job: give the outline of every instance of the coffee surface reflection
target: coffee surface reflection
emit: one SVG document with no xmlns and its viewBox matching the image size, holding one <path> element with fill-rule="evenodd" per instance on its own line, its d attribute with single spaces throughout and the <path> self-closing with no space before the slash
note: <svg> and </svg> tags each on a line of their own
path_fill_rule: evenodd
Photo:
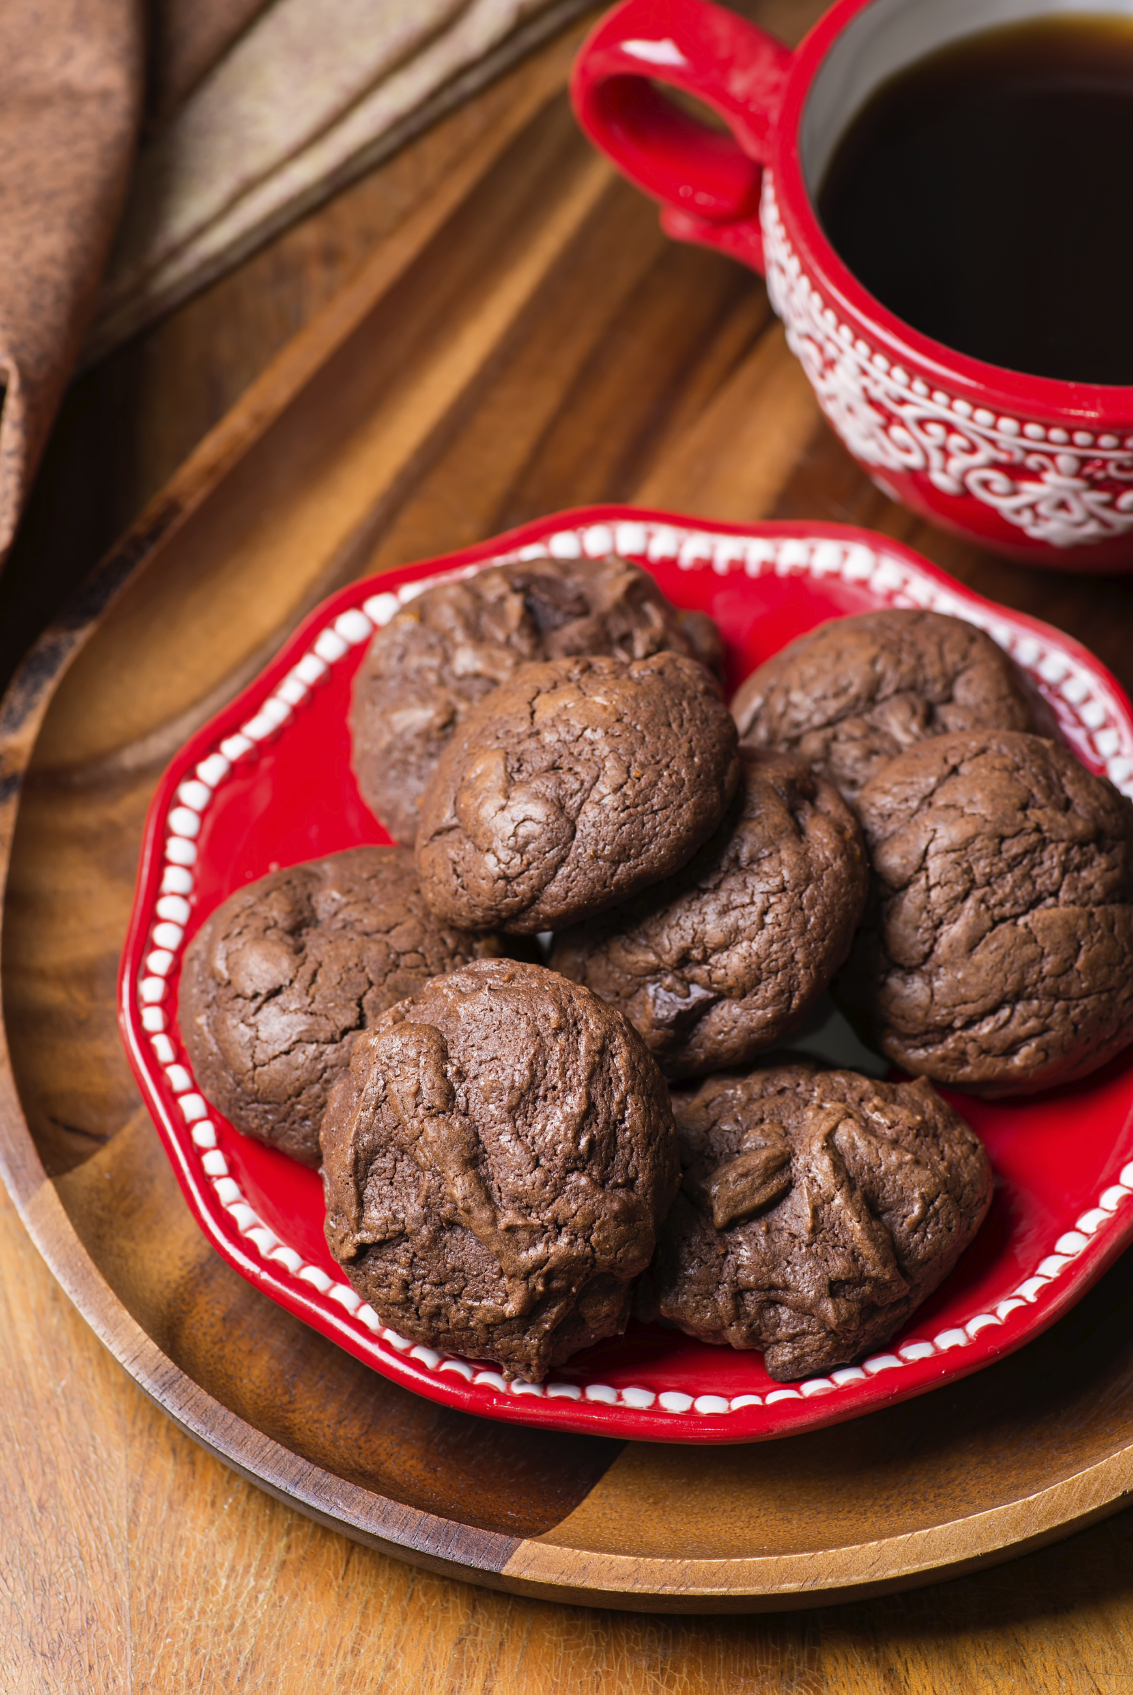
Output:
<svg viewBox="0 0 1133 1695">
<path fill-rule="evenodd" d="M 955 350 L 1020 372 L 1081 382 L 1133 385 L 1133 21 L 1068 14 L 982 32 L 925 57 L 884 84 L 868 101 L 841 138 L 816 199 L 819 216 L 831 244 L 863 285 L 898 317 Z"/>
</svg>

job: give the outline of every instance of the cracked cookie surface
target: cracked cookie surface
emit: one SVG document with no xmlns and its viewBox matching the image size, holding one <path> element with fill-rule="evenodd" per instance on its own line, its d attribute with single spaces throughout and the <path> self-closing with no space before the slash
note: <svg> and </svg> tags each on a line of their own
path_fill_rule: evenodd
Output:
<svg viewBox="0 0 1133 1695">
<path fill-rule="evenodd" d="M 524 664 L 580 654 L 607 654 L 635 660 L 665 649 L 685 653 L 718 671 L 722 653 L 716 627 L 706 615 L 674 608 L 646 571 L 615 556 L 599 560 L 536 559 L 486 568 L 462 580 L 438 584 L 415 597 L 374 635 L 355 680 L 351 713 L 352 763 L 364 801 L 396 840 L 412 846 L 417 834 L 421 798 L 440 755 L 470 709 Z"/>
<path fill-rule="evenodd" d="M 441 757 L 422 804 L 416 856 L 423 891 L 432 908 L 449 922 L 527 934 L 562 928 L 615 904 L 684 865 L 720 822 L 738 785 L 739 765 L 735 725 L 709 672 L 697 662 L 669 651 L 636 661 L 607 657 L 563 659 L 526 666 L 470 712 Z"/>
<path fill-rule="evenodd" d="M 334 1089 L 322 1130 L 329 1247 L 353 1286 L 389 1327 L 427 1346 L 498 1363 L 508 1375 L 537 1380 L 576 1351 L 625 1328 L 630 1284 L 649 1262 L 658 1228 L 679 1182 L 675 1134 L 667 1088 L 639 1036 L 621 1015 L 581 987 L 542 967 L 501 960 L 479 962 L 429 984 L 389 1012 L 355 1044 L 348 1072 Z"/>
<path fill-rule="evenodd" d="M 841 795 L 796 756 L 743 748 L 740 790 L 723 824 L 681 871 L 600 917 L 558 935 L 550 964 L 624 1011 L 642 1035 L 664 1072 L 671 1077 L 691 1076 L 745 1064 L 784 1037 L 802 1019 L 847 956 L 868 888 L 868 870 L 859 827 Z"/>
<path fill-rule="evenodd" d="M 888 1085 L 846 1070 L 825 1071 L 803 1057 L 744 1076 L 714 1076 L 690 1096 L 673 1097 L 684 1176 L 680 1193 L 661 1233 L 655 1262 L 638 1288 L 637 1311 L 646 1320 L 665 1319 L 705 1341 L 762 1350 L 768 1374 L 784 1382 L 848 1364 L 892 1338 L 910 1314 L 946 1276 L 977 1231 L 991 1202 L 992 1176 L 983 1144 L 926 1080 Z"/>
<path fill-rule="evenodd" d="M 1133 1039 L 1133 805 L 1106 781 L 1088 772 L 1067 749 L 1036 736 L 1007 732 L 974 732 L 940 737 L 902 754 L 863 790 L 858 807 L 875 876 L 868 913 L 839 992 L 871 1022 L 879 1049 L 903 1069 L 990 1095 L 1027 1092 L 1065 1082 L 1094 1070 Z"/>
<path fill-rule="evenodd" d="M 731 701 L 743 742 L 798 753 L 854 803 L 866 782 L 909 746 L 942 733 L 983 728 L 1029 731 L 1045 727 L 1035 723 L 1036 708 L 1022 676 L 1008 655 L 984 632 L 958 618 L 922 610 L 888 609 L 830 620 L 789 644 L 746 679 Z"/>
<path fill-rule="evenodd" d="M 318 1131 L 331 1085 L 345 1067 L 356 1035 L 431 977 L 500 950 L 494 936 L 465 934 L 438 921 L 422 898 L 410 850 L 388 847 L 362 847 L 275 872 L 234 893 L 211 915 L 187 948 L 179 995 L 180 1028 L 198 1083 L 209 1100 L 239 1129 L 311 1166 L 319 1165 Z"/>
</svg>

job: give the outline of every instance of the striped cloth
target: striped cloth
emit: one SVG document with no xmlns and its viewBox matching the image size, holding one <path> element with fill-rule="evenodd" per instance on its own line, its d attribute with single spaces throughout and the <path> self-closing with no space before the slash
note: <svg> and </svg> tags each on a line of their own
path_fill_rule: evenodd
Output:
<svg viewBox="0 0 1133 1695">
<path fill-rule="evenodd" d="M 594 0 L 272 0 L 238 0 L 239 8 L 258 14 L 165 123 L 143 142 L 123 225 L 100 296 L 84 361 L 91 362 L 242 258 L 263 240 L 382 158 L 449 107 L 588 7 Z"/>
</svg>

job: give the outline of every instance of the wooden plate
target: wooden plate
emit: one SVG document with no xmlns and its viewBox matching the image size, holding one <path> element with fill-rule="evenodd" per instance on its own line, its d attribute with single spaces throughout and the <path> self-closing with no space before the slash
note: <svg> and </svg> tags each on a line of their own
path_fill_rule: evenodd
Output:
<svg viewBox="0 0 1133 1695">
<path fill-rule="evenodd" d="M 1064 736 L 1092 768 L 1133 789 L 1133 716 L 1118 684 L 1089 653 L 1054 630 L 982 600 L 906 548 L 865 531 L 830 525 L 774 524 L 745 529 L 622 507 L 602 507 L 552 516 L 456 554 L 359 581 L 318 607 L 260 676 L 180 750 L 158 786 L 147 820 L 139 881 L 121 975 L 121 1020 L 131 1061 L 192 1212 L 225 1260 L 275 1301 L 396 1383 L 463 1411 L 542 1428 L 653 1441 L 736 1442 L 795 1434 L 879 1409 L 965 1376 L 1031 1341 L 1079 1299 L 1133 1236 L 1133 1053 L 1079 1084 L 999 1104 L 951 1097 L 987 1142 L 997 1181 L 992 1210 L 974 1246 L 890 1346 L 854 1365 L 789 1386 L 770 1379 L 759 1355 L 715 1347 L 646 1325 L 576 1356 L 547 1385 L 506 1381 L 493 1366 L 443 1355 L 387 1329 L 348 1285 L 324 1244 L 322 1188 L 316 1173 L 238 1133 L 200 1094 L 178 1024 L 177 998 L 183 950 L 208 914 L 235 889 L 273 869 L 388 837 L 361 801 L 351 769 L 347 716 L 352 681 L 371 633 L 429 583 L 514 558 L 623 555 L 652 571 L 671 600 L 716 617 L 732 686 L 785 642 L 830 616 L 894 605 L 958 613 L 988 630 L 1014 655 L 1051 706 Z"/>
<path fill-rule="evenodd" d="M 605 1606 L 695 1612 L 809 1605 L 931 1580 L 1051 1540 L 1121 1505 L 1133 1474 L 1133 1262 L 1124 1255 L 1075 1308 L 1036 1341 L 980 1373 L 869 1417 L 773 1442 L 727 1447 L 650 1443 L 506 1425 L 433 1403 L 387 1380 L 256 1291 L 212 1250 L 191 1214 L 130 1072 L 118 1034 L 115 983 L 135 887 L 144 820 L 160 775 L 178 749 L 257 675 L 316 604 L 367 571 L 456 549 L 549 509 L 613 498 L 750 520 L 838 515 L 909 537 L 952 570 L 1071 627 L 1121 666 L 1123 599 L 1110 585 L 1038 578 L 975 555 L 886 505 L 830 438 L 756 280 L 712 255 L 664 243 L 650 207 L 592 156 L 573 127 L 557 81 L 473 138 L 335 305 L 292 344 L 159 496 L 28 660 L 0 714 L 0 853 L 4 866 L 0 1163 L 6 1183 L 53 1272 L 126 1371 L 187 1431 L 247 1477 L 321 1521 L 405 1559 L 495 1587 Z"/>
</svg>

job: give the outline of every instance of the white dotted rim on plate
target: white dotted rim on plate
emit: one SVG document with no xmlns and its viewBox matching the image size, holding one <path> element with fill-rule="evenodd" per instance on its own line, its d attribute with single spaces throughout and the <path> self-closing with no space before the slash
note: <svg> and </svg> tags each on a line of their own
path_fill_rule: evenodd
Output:
<svg viewBox="0 0 1133 1695">
<path fill-rule="evenodd" d="M 1068 741 L 1127 795 L 1133 795 L 1133 730 L 1104 681 L 1052 640 L 1045 642 L 1006 613 L 982 608 L 883 546 L 828 538 L 729 535 L 645 520 L 623 520 L 558 531 L 539 542 L 451 571 L 369 595 L 325 624 L 296 664 L 237 732 L 222 739 L 179 786 L 167 819 L 163 873 L 151 920 L 150 941 L 136 984 L 141 1021 L 208 1180 L 243 1239 L 277 1273 L 286 1273 L 354 1320 L 374 1356 L 388 1365 L 403 1356 L 429 1372 L 452 1374 L 477 1387 L 505 1395 L 556 1398 L 672 1414 L 720 1415 L 829 1393 L 970 1344 L 986 1329 L 1000 1326 L 1061 1276 L 1133 1193 L 1133 1163 L 1128 1164 L 1008 1297 L 962 1324 L 795 1386 L 732 1397 L 590 1383 L 506 1381 L 501 1373 L 413 1342 L 388 1328 L 352 1288 L 308 1262 L 261 1221 L 232 1177 L 209 1116 L 210 1107 L 172 1044 L 163 1002 L 189 919 L 201 818 L 236 765 L 254 757 L 261 745 L 276 735 L 337 663 L 425 588 L 515 559 L 603 557 L 610 553 L 651 562 L 674 561 L 682 569 L 734 574 L 838 578 L 869 589 L 883 604 L 948 613 L 984 629 L 1040 684 Z"/>
</svg>

